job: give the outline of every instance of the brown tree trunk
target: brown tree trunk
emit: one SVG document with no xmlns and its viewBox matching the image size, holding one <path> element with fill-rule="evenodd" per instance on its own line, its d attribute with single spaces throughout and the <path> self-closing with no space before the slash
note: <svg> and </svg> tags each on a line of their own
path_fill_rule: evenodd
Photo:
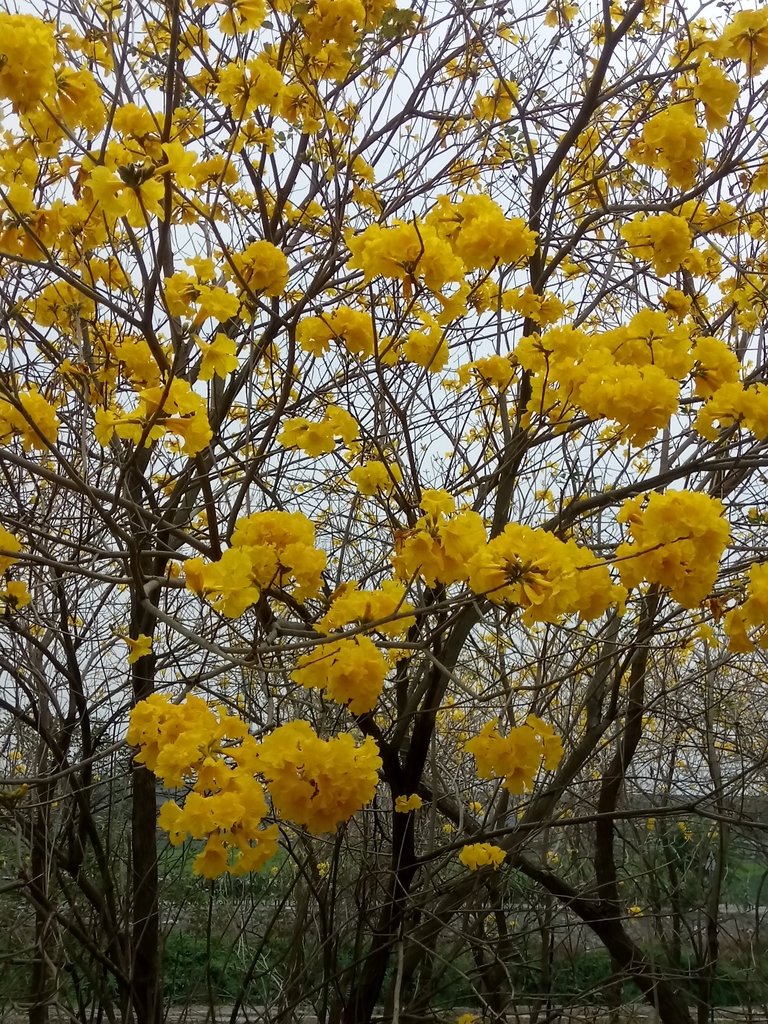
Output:
<svg viewBox="0 0 768 1024">
<path fill-rule="evenodd" d="M 161 1008 L 157 858 L 156 851 L 156 801 L 155 778 L 144 766 L 134 769 L 133 781 L 131 851 L 132 863 L 132 896 L 133 900 L 131 998 L 136 1024 L 161 1024 Z"/>
<path fill-rule="evenodd" d="M 156 781 L 153 774 L 143 766 L 134 766 L 132 780 L 131 866 L 132 916 L 130 998 L 135 1024 L 160 1024 L 162 1000 L 159 933 L 159 901 L 156 826 L 157 812 Z M 132 686 L 134 704 L 148 697 L 154 689 L 155 655 L 150 653 L 133 664 Z M 131 635 L 135 637 L 142 633 L 153 636 L 155 624 L 137 602 L 134 606 L 131 624 Z"/>
<path fill-rule="evenodd" d="M 30 859 L 31 876 L 30 880 L 36 891 L 45 899 L 35 903 L 35 954 L 31 969 L 30 990 L 31 1001 L 28 1013 L 29 1024 L 48 1024 L 50 1002 L 53 992 L 54 977 L 48 948 L 50 941 L 51 916 L 42 903 L 48 899 L 48 801 L 43 798 L 37 811 L 32 831 Z"/>
</svg>

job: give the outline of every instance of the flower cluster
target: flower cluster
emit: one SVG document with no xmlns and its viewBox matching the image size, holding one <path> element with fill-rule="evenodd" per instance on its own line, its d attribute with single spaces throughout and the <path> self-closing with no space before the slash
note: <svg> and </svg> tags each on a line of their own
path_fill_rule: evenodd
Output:
<svg viewBox="0 0 768 1024">
<path fill-rule="evenodd" d="M 755 75 L 768 65 L 768 9 L 763 6 L 753 10 L 744 10 L 737 13 L 725 29 L 721 37 L 712 47 L 713 56 L 720 60 L 733 59 L 741 60 L 745 65 L 749 75 Z"/>
<path fill-rule="evenodd" d="M 359 425 L 353 416 L 346 410 L 337 406 L 330 405 L 326 409 L 322 421 L 313 421 L 300 417 L 290 418 L 284 421 L 278 441 L 286 447 L 297 447 L 310 456 L 317 456 L 334 452 L 338 439 L 348 445 L 358 437 Z"/>
<path fill-rule="evenodd" d="M 488 843 L 477 843 L 464 846 L 459 853 L 459 861 L 471 871 L 476 871 L 483 867 L 489 866 L 495 869 L 501 865 L 506 857 L 506 852 L 498 846 Z"/>
<path fill-rule="evenodd" d="M 420 281 L 433 292 L 441 292 L 447 283 L 462 281 L 466 268 L 448 242 L 440 237 L 434 227 L 425 224 L 395 220 L 390 226 L 372 225 L 359 234 L 348 237 L 347 242 L 351 254 L 349 268 L 363 270 L 365 282 L 380 276 L 408 282 Z"/>
<path fill-rule="evenodd" d="M 216 93 L 223 104 L 229 108 L 234 118 L 241 119 L 248 117 L 259 107 L 265 108 L 271 115 L 279 111 L 285 86 L 282 74 L 268 63 L 262 56 L 246 61 L 238 60 L 229 61 L 219 73 Z"/>
<path fill-rule="evenodd" d="M 447 196 L 440 196 L 435 207 L 426 218 L 426 223 L 435 228 L 439 237 L 448 242 L 456 256 L 461 260 L 466 272 L 478 269 L 489 270 L 497 264 L 506 265 L 524 265 L 535 251 L 536 233 L 530 230 L 523 218 L 506 218 L 498 205 L 486 195 L 466 195 L 459 203 L 452 203 Z"/>
<path fill-rule="evenodd" d="M 487 394 L 492 388 L 502 393 L 507 390 L 515 377 L 517 359 L 511 354 L 484 357 L 464 364 L 458 368 L 456 381 L 448 386 L 463 389 L 474 379 L 480 394 Z"/>
<path fill-rule="evenodd" d="M 394 809 L 396 813 L 409 813 L 420 809 L 423 805 L 423 799 L 417 794 L 398 796 L 395 800 Z"/>
<path fill-rule="evenodd" d="M 277 849 L 277 826 L 260 827 L 267 808 L 263 787 L 254 776 L 257 762 L 257 743 L 242 720 L 225 712 L 216 712 L 200 698 L 191 695 L 178 705 L 158 693 L 135 705 L 131 715 L 126 741 L 141 748 L 135 758 L 168 786 L 191 788 L 182 805 L 174 801 L 163 803 L 158 824 L 169 833 L 171 844 L 180 845 L 187 835 L 207 842 L 194 861 L 193 870 L 206 878 L 215 878 L 225 873 L 241 874 L 259 869 Z"/>
<path fill-rule="evenodd" d="M 627 325 L 594 335 L 571 327 L 557 327 L 541 335 L 534 335 L 521 339 L 515 351 L 520 364 L 535 373 L 533 405 L 544 409 L 553 422 L 562 422 L 579 407 L 593 419 L 605 418 L 616 422 L 618 432 L 637 445 L 645 443 L 667 424 L 678 406 L 681 380 L 687 376 L 694 364 L 690 326 L 676 321 L 666 313 L 645 309 L 636 314 Z"/>
<path fill-rule="evenodd" d="M 210 318 L 222 322 L 236 315 L 240 306 L 239 298 L 220 285 L 209 283 L 206 279 L 207 275 L 205 267 L 199 267 L 197 274 L 193 275 L 185 271 L 180 271 L 164 279 L 163 292 L 165 304 L 169 313 L 175 317 L 192 319 L 197 326 Z"/>
<path fill-rule="evenodd" d="M 600 617 L 610 605 L 622 602 L 626 592 L 613 583 L 608 568 L 596 559 L 589 549 L 579 546 L 572 540 L 562 541 L 549 532 L 514 523 L 507 525 L 502 533 L 483 546 L 468 563 L 469 584 L 476 593 L 484 594 L 495 603 L 507 602 L 523 608 L 523 621 L 529 625 L 535 622 L 558 622 L 565 615 L 579 612 L 586 620 Z"/>
<path fill-rule="evenodd" d="M 489 270 L 496 265 L 523 265 L 535 251 L 536 236 L 521 218 L 506 218 L 498 205 L 486 195 L 471 195 L 454 204 L 445 196 L 439 197 L 435 207 L 422 222 L 395 221 L 391 226 L 372 225 L 356 236 L 350 236 L 347 241 L 351 253 L 350 268 L 363 270 L 367 282 L 378 276 L 414 282 L 420 281 L 433 292 L 441 292 L 447 283 L 462 283 L 467 273 L 479 269 Z"/>
<path fill-rule="evenodd" d="M 58 281 L 44 287 L 31 303 L 31 311 L 36 322 L 44 326 L 58 325 L 67 327 L 68 333 L 76 332 L 78 323 L 92 318 L 95 311 L 94 301 L 66 281 Z"/>
<path fill-rule="evenodd" d="M 13 402 L 0 397 L 0 443 L 4 443 L 16 436 L 20 437 L 25 451 L 35 448 L 44 450 L 48 445 L 56 442 L 59 424 L 54 406 L 44 398 L 35 387 L 31 386 L 15 395 Z"/>
<path fill-rule="evenodd" d="M 246 303 L 253 301 L 254 297 L 261 294 L 271 297 L 277 296 L 283 293 L 288 282 L 289 270 L 287 259 L 283 253 L 270 242 L 263 240 L 258 240 L 250 243 L 244 251 L 231 254 L 227 275 L 232 281 Z"/>
<path fill-rule="evenodd" d="M 514 102 L 518 99 L 519 89 L 516 81 L 498 79 L 492 92 L 487 94 L 476 94 L 472 106 L 472 112 L 479 120 L 492 122 L 507 120 L 511 114 Z"/>
<path fill-rule="evenodd" d="M 291 588 L 296 600 L 304 600 L 317 594 L 321 585 L 321 576 L 326 564 L 326 553 L 316 548 L 314 525 L 302 514 L 275 510 L 257 513 L 238 520 L 229 547 L 218 561 L 206 563 L 199 557 L 186 559 L 184 567 L 187 588 L 210 601 L 215 608 L 227 617 L 237 618 L 258 601 L 262 589 L 272 586 L 284 589 Z"/>
<path fill-rule="evenodd" d="M 317 832 L 330 831 L 361 809 L 374 795 L 381 763 L 375 742 L 368 737 L 359 747 L 346 733 L 327 741 L 320 739 L 306 721 L 295 721 L 277 728 L 259 744 L 250 734 L 245 721 L 224 711 L 214 710 L 202 699 L 191 694 L 178 704 L 157 693 L 136 705 L 131 714 L 127 742 L 140 748 L 135 758 L 168 786 L 189 788 L 183 803 L 168 800 L 161 808 L 159 823 L 176 846 L 188 836 L 207 841 L 194 863 L 195 872 L 212 879 L 224 873 L 241 874 L 259 869 L 277 850 L 278 827 L 261 825 L 268 811 L 263 786 L 256 776 L 264 777 L 274 807 L 284 817 Z"/>
<path fill-rule="evenodd" d="M 726 384 L 733 384 L 739 380 L 741 365 L 738 358 L 725 342 L 717 338 L 709 336 L 700 336 L 696 341 L 693 353 L 696 360 L 693 373 L 696 394 L 703 398 L 710 398 Z"/>
<path fill-rule="evenodd" d="M 199 338 L 194 339 L 202 355 L 198 376 L 198 380 L 207 381 L 217 376 L 223 379 L 237 368 L 238 364 L 237 349 L 237 343 L 222 332 L 217 332 L 211 342 L 206 342 Z"/>
<path fill-rule="evenodd" d="M 657 274 L 664 275 L 678 270 L 683 264 L 690 251 L 692 243 L 692 235 L 688 221 L 684 217 L 669 213 L 654 216 L 639 214 L 621 229 L 621 236 L 628 242 L 630 251 L 636 258 L 646 260 L 651 263 Z"/>
<path fill-rule="evenodd" d="M 10 580 L 4 586 L 0 583 L 0 601 L 3 602 L 4 610 L 11 613 L 29 605 L 31 601 L 31 597 L 27 585 L 22 581 Z"/>
<path fill-rule="evenodd" d="M 618 521 L 628 525 L 631 542 L 624 542 L 617 548 L 616 557 L 621 579 L 625 586 L 632 589 L 644 579 L 668 589 L 672 597 L 686 608 L 694 607 L 708 596 L 716 579 L 720 558 L 729 540 L 730 530 L 721 501 L 704 493 L 681 490 L 662 494 L 655 492 L 648 497 L 639 496 L 624 503 L 617 517 Z"/>
<path fill-rule="evenodd" d="M 358 715 L 372 711 L 381 693 L 388 666 L 384 657 L 370 638 L 363 635 L 351 638 L 344 638 L 317 645 L 307 653 L 300 656 L 290 677 L 306 689 L 316 688 L 325 691 L 331 699 L 348 706 L 353 714 Z"/>
<path fill-rule="evenodd" d="M 378 590 L 359 590 L 355 581 L 345 583 L 333 593 L 330 608 L 316 626 L 321 630 L 334 630 L 347 625 L 376 623 L 377 631 L 388 637 L 402 636 L 414 623 L 413 605 L 406 601 L 404 585 L 394 580 L 385 580 Z"/>
<path fill-rule="evenodd" d="M 329 352 L 331 341 L 336 340 L 351 354 L 364 358 L 374 355 L 375 337 L 373 323 L 370 313 L 346 306 L 339 306 L 328 315 L 305 317 L 299 322 L 296 332 L 297 341 L 302 349 L 317 357 Z"/>
<path fill-rule="evenodd" d="M 274 9 L 297 18 L 303 34 L 294 41 L 292 59 L 298 70 L 298 81 L 306 79 L 306 71 L 311 68 L 316 75 L 335 81 L 343 81 L 352 65 L 354 53 L 364 33 L 372 31 L 379 25 L 385 13 L 392 5 L 391 0 L 314 0 L 310 3 L 297 6 L 290 0 L 277 0 L 273 3 Z"/>
<path fill-rule="evenodd" d="M 38 106 L 43 99 L 56 92 L 54 65 L 57 55 L 57 47 L 52 24 L 29 15 L 1 12 L 0 17 L 0 33 L 3 39 L 3 62 L 0 68 L 0 98 L 11 100 L 17 113 L 26 113 Z"/>
<path fill-rule="evenodd" d="M 370 460 L 365 463 L 352 469 L 349 474 L 349 479 L 356 487 L 359 493 L 364 496 L 372 496 L 378 494 L 391 494 L 397 484 L 402 481 L 402 472 L 397 462 L 393 461 L 386 463 L 376 460 Z"/>
<path fill-rule="evenodd" d="M 735 425 L 742 426 L 749 430 L 761 441 L 768 436 L 768 385 L 758 384 L 746 387 L 733 379 L 717 388 L 697 415 L 695 427 L 702 436 L 710 440 L 716 440 L 719 432 L 716 423 L 721 430 Z M 728 362 L 727 367 L 733 377 L 737 371 Z"/>
<path fill-rule="evenodd" d="M 392 562 L 399 579 L 407 581 L 420 574 L 430 587 L 439 582 L 446 585 L 468 579 L 468 562 L 479 546 L 485 545 L 486 536 L 482 518 L 478 513 L 465 509 L 456 513 L 454 499 L 445 490 L 424 490 L 419 506 L 424 512 L 413 528 L 397 534 Z"/>
<path fill-rule="evenodd" d="M 194 391 L 188 381 L 175 376 L 166 384 L 160 383 L 154 386 L 142 389 L 138 393 L 138 406 L 129 412 L 119 407 L 96 408 L 94 433 L 97 441 L 103 446 L 108 445 L 115 434 L 119 437 L 147 447 L 169 434 L 181 438 L 183 454 L 193 455 L 203 450 L 211 440 L 212 432 L 208 418 L 205 398 Z"/>
<path fill-rule="evenodd" d="M 8 569 L 18 561 L 14 556 L 21 551 L 21 543 L 18 538 L 4 528 L 0 526 L 0 574 L 4 574 Z"/>
<path fill-rule="evenodd" d="M 265 778 L 277 813 L 317 833 L 331 831 L 366 805 L 374 797 L 381 761 L 376 743 L 368 736 L 358 747 L 350 734 L 342 734 L 326 741 L 318 737 L 306 721 L 295 720 L 275 730 L 259 745 L 258 770 Z"/>
<path fill-rule="evenodd" d="M 694 102 L 682 102 L 661 111 L 646 122 L 639 140 L 634 140 L 629 149 L 628 158 L 636 163 L 663 170 L 670 185 L 686 188 L 694 185 L 697 161 L 702 159 L 704 143 L 707 134 L 705 129 L 697 126 Z"/>
<path fill-rule="evenodd" d="M 4 583 L 0 582 L 0 600 L 8 611 L 12 612 L 24 607 L 30 603 L 31 599 L 26 583 L 14 580 L 10 580 Z M 20 560 L 14 556 L 21 551 L 21 542 L 12 534 L 0 526 L 0 577 Z"/>
<path fill-rule="evenodd" d="M 727 77 L 724 72 L 707 58 L 703 58 L 696 71 L 697 82 L 693 90 L 694 97 L 704 105 L 707 130 L 712 131 L 726 127 L 729 117 L 740 91 L 739 85 Z"/>
<path fill-rule="evenodd" d="M 737 653 L 747 653 L 753 651 L 756 646 L 762 649 L 768 648 L 768 562 L 752 565 L 749 571 L 746 599 L 741 605 L 727 613 L 724 620 L 724 629 L 729 638 L 729 649 Z"/>
<path fill-rule="evenodd" d="M 447 365 L 449 352 L 446 334 L 439 320 L 423 313 L 420 317 L 423 326 L 409 331 L 405 343 L 402 347 L 403 354 L 409 361 L 434 373 L 441 371 Z"/>
<path fill-rule="evenodd" d="M 560 320 L 566 310 L 565 304 L 553 293 L 538 294 L 528 285 L 525 289 L 504 291 L 501 296 L 503 308 L 508 311 L 513 310 L 522 316 L 533 321 L 540 326 L 546 326 Z"/>
<path fill-rule="evenodd" d="M 485 779 L 504 778 L 503 787 L 512 794 L 518 795 L 533 788 L 533 784 L 542 762 L 546 771 L 555 770 L 563 755 L 562 742 L 552 727 L 536 716 L 530 715 L 522 726 L 512 727 L 505 737 L 500 734 L 497 721 L 488 722 L 478 735 L 465 743 L 464 749 L 475 758 L 478 776 Z"/>
</svg>

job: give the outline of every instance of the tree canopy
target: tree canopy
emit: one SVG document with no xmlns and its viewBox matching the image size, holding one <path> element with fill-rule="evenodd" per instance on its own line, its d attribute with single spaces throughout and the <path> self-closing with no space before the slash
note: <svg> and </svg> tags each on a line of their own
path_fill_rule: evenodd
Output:
<svg viewBox="0 0 768 1024">
<path fill-rule="evenodd" d="M 498 1018 L 511 1004 L 508 886 L 522 883 L 587 928 L 666 1024 L 691 1019 L 673 971 L 631 923 L 651 897 L 627 867 L 628 849 L 685 842 L 694 818 L 712 845 L 696 999 L 709 1007 L 718 960 L 718 909 L 732 831 L 755 838 L 745 804 L 766 791 L 765 651 L 768 646 L 766 252 L 768 7 L 652 0 L 618 3 L 338 0 L 62 1 L 0 13 L 0 301 L 3 343 L 0 353 L 0 763 L 3 834 L 20 844 L 7 892 L 35 908 L 31 1024 L 42 1024 L 60 994 L 59 965 L 69 961 L 111 1019 L 159 1024 L 162 1008 L 163 858 L 172 846 L 192 851 L 197 884 L 290 878 L 279 899 L 296 926 L 276 1012 L 283 1020 L 312 1003 L 323 1021 L 367 1024 L 382 1004 L 390 1015 L 433 1008 L 445 937 L 475 957 L 478 1005 Z M 476 911 L 477 929 L 456 924 Z"/>
</svg>

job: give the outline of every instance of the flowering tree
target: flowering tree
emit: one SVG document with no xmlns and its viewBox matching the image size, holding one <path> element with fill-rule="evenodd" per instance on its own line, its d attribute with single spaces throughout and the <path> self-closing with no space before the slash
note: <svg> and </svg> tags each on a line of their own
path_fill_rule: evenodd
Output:
<svg viewBox="0 0 768 1024">
<path fill-rule="evenodd" d="M 113 1018 L 155 1024 L 162 1010 L 158 848 L 194 844 L 193 873 L 211 880 L 291 867 L 297 932 L 275 1009 L 284 1018 L 311 1001 L 324 1021 L 369 1022 L 377 1005 L 423 1011 L 435 999 L 440 944 L 470 907 L 478 924 L 456 934 L 476 959 L 476 995 L 487 1013 L 502 1016 L 511 998 L 504 880 L 520 876 L 586 926 L 667 1024 L 689 1020 L 687 999 L 626 923 L 638 910 L 622 890 L 623 818 L 677 813 L 673 798 L 695 791 L 698 810 L 730 821 L 730 793 L 765 753 L 734 735 L 724 691 L 735 692 L 754 738 L 766 727 L 759 702 L 742 701 L 767 644 L 768 564 L 761 562 L 768 406 L 765 336 L 768 10 L 705 8 L 691 21 L 683 3 L 493 5 L 449 0 L 398 7 L 384 0 L 61 3 L 55 13 L 1 13 L 0 97 L 7 108 L 0 163 L 3 334 L 0 416 L 4 818 L 28 851 L 8 889 L 36 910 L 32 1024 L 60 997 L 59 967 L 73 962 L 80 1007 L 95 999 Z M 679 728 L 670 694 L 698 712 L 703 754 L 648 785 L 649 772 Z M 570 877 L 541 843 L 589 821 L 588 873 Z M 707 1006 L 717 961 L 716 920 L 702 974 L 701 1006 Z"/>
</svg>

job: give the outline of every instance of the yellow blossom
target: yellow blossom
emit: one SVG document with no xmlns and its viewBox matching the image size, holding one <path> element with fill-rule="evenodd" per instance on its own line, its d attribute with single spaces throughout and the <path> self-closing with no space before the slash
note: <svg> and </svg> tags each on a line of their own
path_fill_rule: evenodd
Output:
<svg viewBox="0 0 768 1024">
<path fill-rule="evenodd" d="M 129 650 L 128 660 L 128 664 L 133 664 L 151 653 L 153 648 L 153 642 L 152 637 L 142 633 L 134 638 L 128 637 L 124 638 Z"/>
<path fill-rule="evenodd" d="M 489 843 L 477 843 L 464 846 L 459 853 L 459 861 L 471 871 L 476 871 L 480 868 L 490 866 L 496 869 L 501 865 L 506 857 L 506 852 L 499 847 Z"/>
<path fill-rule="evenodd" d="M 381 762 L 375 742 L 368 736 L 358 747 L 350 734 L 341 734 L 327 741 L 319 738 L 307 721 L 295 720 L 275 729 L 258 747 L 258 770 L 265 778 L 276 809 L 279 814 L 317 833 L 333 831 L 339 823 L 348 819 L 372 799 L 376 789 Z"/>
<path fill-rule="evenodd" d="M 290 677 L 305 688 L 316 688 L 325 691 L 331 699 L 348 706 L 351 712 L 356 715 L 363 714 L 373 709 L 380 695 L 388 667 L 386 660 L 370 638 L 363 635 L 321 644 L 299 657 Z"/>
<path fill-rule="evenodd" d="M 704 493 L 680 490 L 661 493 L 654 492 L 646 500 L 641 496 L 626 501 L 617 517 L 618 521 L 628 525 L 631 542 L 622 543 L 616 550 L 616 561 L 622 581 L 628 588 L 633 588 L 643 579 L 669 589 L 672 597 L 685 607 L 694 607 L 708 596 L 716 579 L 720 558 L 729 540 L 730 530 L 721 501 Z"/>
<path fill-rule="evenodd" d="M 400 813 L 408 813 L 420 809 L 423 804 L 422 798 L 417 794 L 412 794 L 407 796 L 402 795 L 397 797 L 395 801 L 395 812 Z"/>
</svg>

